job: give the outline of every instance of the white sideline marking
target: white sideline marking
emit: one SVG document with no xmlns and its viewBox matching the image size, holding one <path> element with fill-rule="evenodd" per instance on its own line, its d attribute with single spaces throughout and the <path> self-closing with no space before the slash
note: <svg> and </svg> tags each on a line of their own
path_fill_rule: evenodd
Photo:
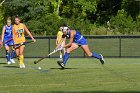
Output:
<svg viewBox="0 0 140 93">
<path fill-rule="evenodd" d="M 6 86 L 0 86 L 1 88 L 8 87 L 27 87 L 36 86 L 37 87 L 42 85 L 8 85 Z"/>
<path fill-rule="evenodd" d="M 6 86 L 0 86 L 0 88 L 15 87 L 34 87 L 45 86 L 43 85 L 6 85 L 8 86 L 4 85 Z M 50 86 L 64 86 L 66 84 L 47 84 Z"/>
</svg>

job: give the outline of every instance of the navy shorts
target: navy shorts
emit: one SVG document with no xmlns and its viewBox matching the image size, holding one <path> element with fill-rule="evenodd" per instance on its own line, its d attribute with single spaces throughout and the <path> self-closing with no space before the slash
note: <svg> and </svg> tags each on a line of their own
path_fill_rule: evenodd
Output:
<svg viewBox="0 0 140 93">
<path fill-rule="evenodd" d="M 25 47 L 25 42 L 19 44 L 15 44 L 15 47 L 17 47 L 21 45 L 24 45 Z"/>
</svg>

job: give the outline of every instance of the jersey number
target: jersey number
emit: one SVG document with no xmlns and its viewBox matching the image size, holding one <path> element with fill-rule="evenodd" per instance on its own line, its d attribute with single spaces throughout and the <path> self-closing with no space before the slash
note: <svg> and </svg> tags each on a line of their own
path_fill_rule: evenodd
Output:
<svg viewBox="0 0 140 93">
<path fill-rule="evenodd" d="M 22 33 L 25 31 L 22 29 L 20 29 L 16 31 L 18 34 L 18 38 L 22 37 Z"/>
<path fill-rule="evenodd" d="M 22 35 L 22 33 L 18 33 L 18 37 L 19 39 Z"/>
</svg>

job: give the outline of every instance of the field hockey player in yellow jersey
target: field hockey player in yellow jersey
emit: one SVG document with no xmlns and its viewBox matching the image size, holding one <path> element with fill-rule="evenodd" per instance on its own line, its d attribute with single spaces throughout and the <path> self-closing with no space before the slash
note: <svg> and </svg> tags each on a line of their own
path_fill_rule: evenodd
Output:
<svg viewBox="0 0 140 93">
<path fill-rule="evenodd" d="M 19 61 L 19 64 L 20 68 L 25 68 L 24 61 L 24 54 L 23 54 L 25 46 L 26 39 L 25 36 L 25 32 L 31 37 L 32 41 L 36 42 L 34 41 L 36 41 L 33 37 L 29 30 L 28 29 L 25 24 L 21 23 L 20 22 L 20 18 L 18 17 L 15 18 L 15 23 L 13 27 L 13 38 L 15 46 L 15 47 L 21 45 L 19 44 L 23 44 L 23 45 L 15 49 L 17 57 Z"/>
<path fill-rule="evenodd" d="M 62 33 L 61 29 L 62 31 L 61 27 L 59 32 L 58 30 L 56 41 L 56 46 L 59 44 L 62 38 L 63 33 Z M 62 56 L 64 50 L 64 54 L 65 53 L 65 49 L 63 49 L 63 51 L 61 49 L 60 54 L 60 59 L 62 59 L 62 58 L 63 54 Z M 64 46 L 65 44 L 66 39 L 65 39 L 62 44 L 61 46 Z"/>
</svg>

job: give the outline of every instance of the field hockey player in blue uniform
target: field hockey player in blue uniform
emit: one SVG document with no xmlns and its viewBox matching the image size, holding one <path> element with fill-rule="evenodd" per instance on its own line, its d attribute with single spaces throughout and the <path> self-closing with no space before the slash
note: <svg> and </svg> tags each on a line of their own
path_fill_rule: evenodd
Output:
<svg viewBox="0 0 140 93">
<path fill-rule="evenodd" d="M 10 47 L 12 46 L 13 46 L 14 43 L 12 37 L 13 39 L 12 34 L 12 27 L 11 20 L 9 17 L 7 20 L 7 25 L 4 26 L 2 30 L 2 34 L 1 38 L 2 36 L 2 41 L 3 45 L 5 48 L 6 52 L 6 56 L 8 64 L 15 63 L 14 59 L 13 59 L 15 55 L 15 52 L 13 47 L 12 47 L 12 51 L 10 55 Z"/>
<path fill-rule="evenodd" d="M 60 44 L 57 44 L 59 45 L 55 48 L 58 50 L 63 50 L 61 49 L 66 48 L 66 51 L 63 57 L 63 62 L 58 62 L 58 65 L 62 67 L 63 68 L 65 67 L 66 63 L 69 58 L 70 53 L 75 50 L 79 47 L 81 47 L 87 55 L 87 56 L 92 57 L 99 59 L 99 62 L 100 60 L 101 64 L 104 64 L 105 61 L 102 55 L 100 53 L 100 55 L 95 52 L 92 52 L 90 51 L 88 46 L 87 43 L 86 38 L 85 40 L 84 36 L 82 36 L 79 32 L 75 30 L 71 30 L 66 26 L 67 27 L 63 27 L 62 31 L 63 33 L 62 40 L 61 40 Z M 69 43 L 62 47 L 61 44 L 62 41 L 63 43 L 63 41 L 65 37 L 68 38 L 69 38 Z"/>
</svg>

